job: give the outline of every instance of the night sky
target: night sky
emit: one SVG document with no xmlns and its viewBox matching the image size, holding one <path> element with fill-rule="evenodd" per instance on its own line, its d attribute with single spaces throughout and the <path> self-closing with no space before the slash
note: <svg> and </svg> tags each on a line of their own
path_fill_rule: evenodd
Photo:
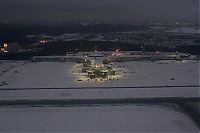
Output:
<svg viewBox="0 0 200 133">
<path fill-rule="evenodd" d="M 126 23 L 128 24 L 142 22 L 194 22 L 198 22 L 199 14 L 199 0 L 0 0 L 0 21 L 5 22 L 7 21 L 11 23 L 42 23 L 47 22 L 51 23 L 66 22 L 88 22 L 88 21 L 104 23 Z"/>
</svg>

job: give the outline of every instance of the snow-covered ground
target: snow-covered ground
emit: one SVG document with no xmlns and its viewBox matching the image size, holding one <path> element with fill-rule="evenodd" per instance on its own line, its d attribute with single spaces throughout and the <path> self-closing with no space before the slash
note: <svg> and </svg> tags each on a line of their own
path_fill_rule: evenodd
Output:
<svg viewBox="0 0 200 133">
<path fill-rule="evenodd" d="M 151 62 L 137 62 L 113 63 L 113 67 L 117 69 L 118 71 L 123 72 L 123 76 L 118 80 L 97 81 L 93 80 L 87 81 L 78 81 L 79 77 L 78 77 L 72 73 L 73 69 L 78 64 L 68 62 L 64 63 L 54 62 L 40 62 L 36 63 L 28 62 L 19 62 L 17 63 L 15 62 L 11 65 L 9 61 L 8 66 L 14 66 L 0 76 L 0 82 L 5 82 L 9 85 L 4 85 L 0 86 L 0 88 L 3 88 L 7 90 L 0 90 L 0 100 L 31 99 L 84 99 L 119 98 L 126 98 L 157 97 L 199 97 L 199 87 L 166 87 L 169 86 L 182 86 L 199 85 L 199 61 L 189 60 L 191 61 L 177 62 L 173 61 Z M 139 86 L 167 86 L 163 88 L 128 88 L 106 89 L 106 87 L 141 87 Z M 25 88 L 26 89 L 33 88 L 55 88 L 54 90 L 14 90 L 6 91 L 13 88 L 18 89 Z M 70 88 L 70 87 L 74 88 L 79 87 L 105 87 L 101 89 L 57 89 L 56 88 Z M 5 66 L 6 62 L 3 62 L 1 66 L 1 71 L 8 70 Z M 173 78 L 173 80 L 169 79 Z"/>
<path fill-rule="evenodd" d="M 189 117 L 179 112 L 174 111 L 164 107 L 154 106 L 144 106 L 135 105 L 131 106 L 117 106 L 83 107 L 74 107 L 40 108 L 19 108 L 15 109 L 11 108 L 0 108 L 0 132 L 49 132 L 98 132 L 131 132 L 135 131 L 140 132 L 198 132 L 198 129 L 193 122 Z"/>
<path fill-rule="evenodd" d="M 0 61 L 0 84 L 4 82 L 0 87 L 0 100 L 21 100 L 62 99 L 106 99 L 129 98 L 144 98 L 167 97 L 199 97 L 199 87 L 168 87 L 171 86 L 182 86 L 199 85 L 199 61 L 192 60 L 182 61 L 183 62 L 171 61 L 164 61 L 152 62 L 148 61 L 140 62 L 113 62 L 113 68 L 116 68 L 118 72 L 122 73 L 122 77 L 118 80 L 97 81 L 93 80 L 85 81 L 78 81 L 79 77 L 73 73 L 73 69 L 76 67 L 77 63 L 69 62 L 62 63 L 60 62 L 46 62 L 14 61 Z M 171 108 L 167 107 L 148 105 L 112 105 L 100 105 L 102 106 L 90 107 L 40 107 L 42 108 L 35 107 L 33 108 L 20 106 L 0 107 L 0 132 L 9 131 L 13 132 L 42 131 L 52 132 L 61 131 L 78 132 L 82 131 L 89 132 L 131 132 L 135 131 L 146 132 L 198 132 L 198 128 L 189 116 Z M 165 86 L 158 88 L 136 88 L 141 86 Z M 87 87 L 99 87 L 99 89 L 87 89 Z M 79 89 L 68 89 L 71 87 L 80 87 Z M 56 88 L 48 90 L 37 88 Z M 120 87 L 116 89 L 108 88 L 105 87 Z M 121 87 L 137 87 L 135 88 L 119 88 Z M 24 88 L 28 90 L 19 90 Z"/>
<path fill-rule="evenodd" d="M 7 85 L 0 86 L 0 88 L 50 88 L 83 87 L 94 87 L 123 86 L 167 86 L 178 85 L 182 86 L 186 85 L 199 85 L 199 61 L 190 60 L 188 61 L 179 62 L 173 61 L 151 62 L 148 61 L 144 62 L 128 62 L 116 63 L 118 62 L 113 63 L 113 67 L 119 71 L 123 72 L 122 78 L 118 80 L 111 80 L 99 82 L 95 81 L 78 81 L 78 77 L 72 73 L 73 69 L 77 64 L 68 62 L 64 63 L 54 62 L 41 62 L 37 63 L 27 62 L 25 64 L 11 69 L 2 75 L 0 77 L 0 82 L 4 81 L 9 84 Z M 8 70 L 4 66 L 0 71 Z"/>
<path fill-rule="evenodd" d="M 66 89 L 68 90 L 63 89 L 43 90 L 16 90 L 8 91 L 0 90 L 0 100 L 28 100 L 47 99 L 63 99 L 61 100 L 68 99 L 106 99 L 127 98 L 147 98 L 176 97 L 187 97 L 185 98 L 194 97 L 199 97 L 200 93 L 199 92 L 199 88 L 195 87 L 184 87 L 177 88 L 173 87 L 171 88 L 139 88 L 129 89 L 125 88 L 119 89 L 121 88 L 113 89 L 106 89 L 108 88 L 102 89 Z"/>
<path fill-rule="evenodd" d="M 199 27 L 197 28 L 183 27 L 182 28 L 178 28 L 169 30 L 168 32 L 181 33 L 194 34 L 200 34 L 200 30 Z"/>
<path fill-rule="evenodd" d="M 24 62 L 22 61 L 9 61 L 3 60 L 5 61 L 0 61 L 0 76 L 4 75 L 5 73 L 13 69 L 14 68 L 18 67 L 24 64 Z"/>
</svg>

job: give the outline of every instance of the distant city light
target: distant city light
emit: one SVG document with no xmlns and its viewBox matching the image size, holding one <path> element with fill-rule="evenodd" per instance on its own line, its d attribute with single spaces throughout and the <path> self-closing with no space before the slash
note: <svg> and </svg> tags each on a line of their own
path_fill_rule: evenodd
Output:
<svg viewBox="0 0 200 133">
<path fill-rule="evenodd" d="M 39 42 L 43 44 L 47 42 L 45 40 L 41 40 L 41 41 Z"/>
<path fill-rule="evenodd" d="M 8 52 L 8 43 L 4 43 L 3 46 L 3 50 L 2 48 L 3 52 Z"/>
<path fill-rule="evenodd" d="M 3 47 L 4 45 L 4 49 L 8 47 L 8 44 L 6 43 L 4 43 Z"/>
<path fill-rule="evenodd" d="M 159 54 L 160 52 L 161 51 L 156 51 L 155 54 Z"/>
</svg>

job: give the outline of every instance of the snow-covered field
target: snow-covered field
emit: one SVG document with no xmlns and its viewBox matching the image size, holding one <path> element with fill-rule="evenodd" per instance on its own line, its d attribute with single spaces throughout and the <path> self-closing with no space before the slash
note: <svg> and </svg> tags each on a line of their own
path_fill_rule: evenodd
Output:
<svg viewBox="0 0 200 133">
<path fill-rule="evenodd" d="M 187 97 L 185 98 L 194 97 L 199 97 L 199 89 L 195 87 L 175 88 L 171 87 L 173 88 L 145 88 L 123 89 L 125 88 L 119 89 L 77 89 L 69 89 L 67 90 L 63 89 L 59 90 L 61 89 L 55 90 L 57 89 L 51 90 L 20 90 L 4 91 L 0 90 L 0 100 L 26 100 L 47 99 L 104 99 L 129 98 L 146 98 L 175 97 Z"/>
<path fill-rule="evenodd" d="M 114 63 L 113 67 L 123 72 L 123 78 L 119 80 L 104 81 L 100 82 L 92 81 L 78 81 L 78 78 L 72 72 L 73 67 L 77 64 L 73 63 L 67 62 L 66 63 L 52 62 L 41 62 L 37 63 L 27 62 L 25 64 L 11 69 L 2 75 L 0 77 L 0 82 L 4 81 L 9 84 L 7 85 L 0 86 L 2 88 L 50 88 L 83 87 L 94 87 L 107 86 L 105 87 L 112 86 L 132 86 L 130 87 L 137 86 L 163 86 L 182 85 L 180 86 L 189 85 L 199 85 L 199 62 L 190 60 L 191 61 L 178 62 L 168 61 L 162 62 L 136 62 Z M 8 68 L 2 67 L 5 65 L 0 65 L 1 74 L 5 70 Z"/>
<path fill-rule="evenodd" d="M 170 110 L 168 108 L 155 106 L 104 106 L 102 107 L 81 107 L 43 108 L 23 108 L 11 109 L 13 108 L 0 109 L 0 131 L 5 132 L 29 132 L 62 132 L 60 131 L 69 132 L 131 132 L 135 131 L 140 132 L 198 132 L 198 129 L 189 117 L 181 113 Z"/>
<path fill-rule="evenodd" d="M 0 61 L 0 76 L 1 76 L 7 72 L 13 69 L 14 68 L 16 68 L 24 64 L 24 62 L 22 61 L 8 61 L 4 60 L 6 61 Z"/>
<path fill-rule="evenodd" d="M 53 62 L 5 61 L 0 61 L 0 100 L 18 100 L 53 99 L 102 99 L 133 98 L 144 98 L 167 97 L 199 97 L 199 87 L 168 87 L 171 86 L 182 86 L 199 85 L 199 61 L 191 60 L 179 62 L 173 61 L 164 61 L 152 62 L 148 61 L 142 62 L 114 62 L 112 66 L 122 73 L 123 73 L 122 77 L 118 80 L 97 81 L 93 80 L 85 81 L 78 81 L 79 78 L 72 73 L 73 69 L 78 64 L 67 62 L 63 63 L 59 62 Z M 109 105 L 103 106 L 89 107 L 45 107 L 40 108 L 36 107 L 31 108 L 31 107 L 16 106 L 8 107 L 0 107 L 0 132 L 8 131 L 12 132 L 43 131 L 52 132 L 61 131 L 78 132 L 82 131 L 89 132 L 131 132 L 135 131 L 146 132 L 198 132 L 198 128 L 189 116 L 171 108 L 149 105 L 118 105 L 113 106 Z M 141 86 L 165 86 L 160 88 L 136 88 Z M 86 87 L 83 89 L 68 89 L 71 87 Z M 87 87 L 104 87 L 106 88 L 92 89 L 87 89 Z M 40 90 L 36 88 L 56 88 L 49 90 Z M 120 87 L 116 89 L 109 89 L 105 87 Z M 119 88 L 121 87 L 137 87 L 135 88 Z M 28 90 L 19 90 L 24 88 Z"/>
<path fill-rule="evenodd" d="M 182 28 L 178 28 L 169 30 L 168 32 L 181 33 L 194 34 L 200 34 L 200 30 L 199 27 L 195 28 L 183 27 Z"/>
<path fill-rule="evenodd" d="M 0 86 L 0 87 L 8 90 L 13 88 L 18 89 L 23 88 L 28 89 L 19 91 L 15 90 L 10 91 L 0 90 L 0 100 L 31 99 L 76 99 L 115 98 L 126 98 L 155 97 L 199 97 L 199 87 L 172 87 L 168 88 L 167 86 L 186 86 L 195 85 L 199 85 L 199 61 L 189 60 L 191 61 L 179 62 L 170 61 L 160 62 L 136 62 L 114 63 L 113 67 L 124 73 L 121 79 L 117 80 L 99 81 L 83 81 L 79 82 L 77 77 L 72 72 L 73 67 L 78 64 L 68 62 L 64 63 L 54 62 L 41 62 L 37 63 L 27 62 L 24 63 L 20 62 L 16 63 L 15 61 L 12 68 L 5 72 L 0 76 L 0 82 L 5 82 L 9 85 L 4 85 Z M 108 87 L 138 87 L 140 86 L 165 86 L 167 87 L 161 88 L 131 88 L 105 89 Z M 74 88 L 79 87 L 105 87 L 106 88 L 101 89 L 67 89 L 69 90 L 61 89 L 55 89 L 58 88 L 70 88 L 70 87 Z M 30 88 L 56 88 L 53 90 L 28 90 Z M 6 62 L 3 62 L 1 66 L 0 65 L 2 71 L 7 70 L 5 66 Z M 174 78 L 174 80 L 170 80 L 170 78 Z M 9 64 L 10 67 L 10 61 Z"/>
</svg>

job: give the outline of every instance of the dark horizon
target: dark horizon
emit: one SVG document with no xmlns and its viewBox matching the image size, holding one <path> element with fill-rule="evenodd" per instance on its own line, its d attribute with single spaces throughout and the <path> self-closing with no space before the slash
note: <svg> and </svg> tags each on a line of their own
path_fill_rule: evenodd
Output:
<svg viewBox="0 0 200 133">
<path fill-rule="evenodd" d="M 58 0 L 60 1 L 54 0 L 1 0 L 0 3 L 0 23 L 36 24 L 43 24 L 47 23 L 51 24 L 60 23 L 74 23 L 91 22 L 95 23 L 118 24 L 148 23 L 159 22 L 163 23 L 178 22 L 188 22 L 199 23 L 199 0 Z"/>
</svg>

